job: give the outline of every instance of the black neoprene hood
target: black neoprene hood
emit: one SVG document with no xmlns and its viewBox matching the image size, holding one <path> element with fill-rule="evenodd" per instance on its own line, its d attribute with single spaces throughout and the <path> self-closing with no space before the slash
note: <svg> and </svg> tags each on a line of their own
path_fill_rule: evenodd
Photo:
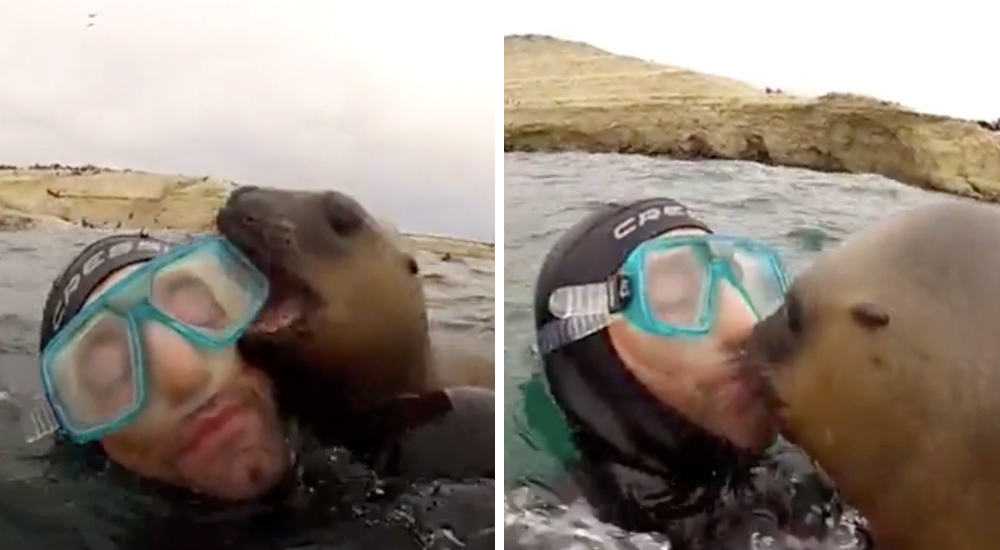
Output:
<svg viewBox="0 0 1000 550">
<path fill-rule="evenodd" d="M 116 271 L 132 264 L 152 259 L 170 248 L 170 243 L 139 233 L 113 235 L 99 239 L 84 247 L 53 282 L 44 305 L 40 331 L 39 348 L 40 352 L 58 331 L 75 315 L 79 312 L 90 294 L 109 276 Z"/>
<path fill-rule="evenodd" d="M 682 417 L 667 405 L 660 402 L 627 370 L 616 354 L 605 329 L 543 356 L 544 372 L 553 397 L 567 417 L 578 436 L 600 440 L 602 447 L 610 449 L 620 460 L 667 471 L 694 479 L 715 478 L 738 460 L 732 446 Z M 691 216 L 686 207 L 669 198 L 653 198 L 628 203 L 604 205 L 571 227 L 553 246 L 544 261 L 536 281 L 534 301 L 536 331 L 554 318 L 548 310 L 548 298 L 554 290 L 564 286 L 605 281 L 614 274 L 638 245 L 665 232 L 681 228 L 696 228 L 711 233 L 707 225 Z"/>
</svg>

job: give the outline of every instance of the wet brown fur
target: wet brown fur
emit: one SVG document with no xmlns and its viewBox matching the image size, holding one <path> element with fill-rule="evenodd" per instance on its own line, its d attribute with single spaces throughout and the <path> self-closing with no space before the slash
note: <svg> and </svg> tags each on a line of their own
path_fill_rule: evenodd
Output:
<svg viewBox="0 0 1000 550">
<path fill-rule="evenodd" d="M 1000 208 L 963 202 L 938 204 L 903 212 L 855 235 L 841 246 L 822 252 L 814 264 L 796 279 L 783 309 L 756 326 L 748 345 L 747 366 L 763 370 L 771 383 L 784 434 L 801 446 L 831 475 L 848 503 L 856 507 L 870 522 L 879 550 L 986 550 L 1000 548 L 1000 265 Z"/>
<path fill-rule="evenodd" d="M 398 233 L 374 220 L 352 197 L 332 191 L 314 192 L 253 188 L 236 190 L 220 212 L 217 221 L 219 231 L 241 248 L 269 276 L 274 301 L 296 294 L 306 301 L 305 317 L 273 335 L 249 335 L 241 344 L 245 357 L 265 368 L 274 379 L 283 406 L 306 416 L 327 417 L 338 413 L 350 418 L 402 394 L 426 392 L 466 383 L 464 369 L 475 370 L 479 384 L 493 389 L 493 358 L 471 352 L 456 368 L 448 358 L 465 352 L 441 346 L 431 336 L 423 290 L 415 260 L 402 245 Z"/>
</svg>

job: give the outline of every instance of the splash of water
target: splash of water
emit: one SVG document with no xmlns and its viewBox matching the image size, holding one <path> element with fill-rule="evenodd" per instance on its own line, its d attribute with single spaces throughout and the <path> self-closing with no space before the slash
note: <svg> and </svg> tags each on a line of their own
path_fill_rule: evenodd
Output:
<svg viewBox="0 0 1000 550">
<path fill-rule="evenodd" d="M 504 499 L 504 548 L 530 550 L 670 550 L 674 547 L 666 534 L 659 533 L 640 533 L 627 531 L 598 519 L 589 505 L 582 501 L 561 505 L 543 504 L 533 496 L 529 487 L 519 487 L 506 492 Z M 761 516 L 748 509 L 747 514 L 752 529 L 741 530 L 712 545 L 713 549 L 726 550 L 871 550 L 871 542 L 865 533 L 866 521 L 853 509 L 847 509 L 823 539 L 802 539 L 783 531 L 771 520 L 769 525 L 760 523 Z"/>
</svg>

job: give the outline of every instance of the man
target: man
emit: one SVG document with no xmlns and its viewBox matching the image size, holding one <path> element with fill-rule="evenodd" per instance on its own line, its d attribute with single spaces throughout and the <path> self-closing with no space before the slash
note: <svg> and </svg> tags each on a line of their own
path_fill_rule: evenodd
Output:
<svg viewBox="0 0 1000 550">
<path fill-rule="evenodd" d="M 177 246 L 141 234 L 105 236 L 83 249 L 53 284 L 44 307 L 41 330 L 41 375 L 46 397 L 32 417 L 53 419 L 49 429 L 58 433 L 55 456 L 72 456 L 113 467 L 107 476 L 131 485 L 130 475 L 157 494 L 170 496 L 165 519 L 149 526 L 140 545 L 212 546 L 220 540 L 258 540 L 280 532 L 296 538 L 303 531 L 321 529 L 329 535 L 341 505 L 355 505 L 376 488 L 387 501 L 412 499 L 404 485 L 380 482 L 369 473 L 357 478 L 358 471 L 372 472 L 350 456 L 328 448 L 288 422 L 276 408 L 271 379 L 241 356 L 235 344 L 255 324 L 268 299 L 268 281 L 237 249 L 219 236 L 202 237 Z M 367 530 L 376 540 L 398 536 L 401 528 L 387 521 L 388 530 Z M 395 454 L 408 452 L 405 437 L 385 440 Z M 482 492 L 464 491 L 457 485 L 442 492 L 481 500 Z M 339 464 L 348 474 L 330 473 Z M 185 522 L 185 509 L 195 521 Z M 352 532 L 351 540 L 364 536 Z"/>
<path fill-rule="evenodd" d="M 779 535 L 789 532 L 802 539 L 824 539 L 841 516 L 834 489 L 801 451 L 780 442 L 773 446 L 777 432 L 758 392 L 755 378 L 746 376 L 739 365 L 740 346 L 754 324 L 780 306 L 789 279 L 778 253 L 761 243 L 746 238 L 717 235 L 674 200 L 661 198 L 607 205 L 574 225 L 551 249 L 540 270 L 535 287 L 535 319 L 546 379 L 553 397 L 568 419 L 581 459 L 571 466 L 574 482 L 563 488 L 563 501 L 582 496 L 604 520 L 631 531 L 666 533 L 673 548 L 697 548 L 739 538 L 745 544 L 753 532 Z"/>
</svg>

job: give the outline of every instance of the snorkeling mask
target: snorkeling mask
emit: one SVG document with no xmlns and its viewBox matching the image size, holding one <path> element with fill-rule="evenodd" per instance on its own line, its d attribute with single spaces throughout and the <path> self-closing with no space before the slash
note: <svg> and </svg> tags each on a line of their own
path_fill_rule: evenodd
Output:
<svg viewBox="0 0 1000 550">
<path fill-rule="evenodd" d="M 605 281 L 559 287 L 548 296 L 548 310 L 554 318 L 539 329 L 538 338 L 540 353 L 547 353 L 604 329 L 617 317 L 622 316 L 632 325 L 650 334 L 671 338 L 696 339 L 711 333 L 716 324 L 721 291 L 726 283 L 736 291 L 759 321 L 779 308 L 789 284 L 789 276 L 777 252 L 753 239 L 711 234 L 697 235 L 662 235 L 643 242 L 629 254 L 620 269 Z"/>
<path fill-rule="evenodd" d="M 231 359 L 235 344 L 258 315 L 268 296 L 268 280 L 244 255 L 222 237 L 213 235 L 133 260 L 145 262 L 87 302 L 44 344 L 41 360 L 41 376 L 47 403 L 58 424 L 75 442 L 82 443 L 96 440 L 129 424 L 142 412 L 153 389 L 147 366 L 146 347 L 147 329 L 168 330 L 179 335 L 201 353 L 212 384 L 221 385 L 235 364 Z M 59 326 L 58 304 L 54 309 L 57 320 L 49 322 L 53 328 Z M 88 271 L 85 265 L 81 270 L 86 277 Z"/>
</svg>

